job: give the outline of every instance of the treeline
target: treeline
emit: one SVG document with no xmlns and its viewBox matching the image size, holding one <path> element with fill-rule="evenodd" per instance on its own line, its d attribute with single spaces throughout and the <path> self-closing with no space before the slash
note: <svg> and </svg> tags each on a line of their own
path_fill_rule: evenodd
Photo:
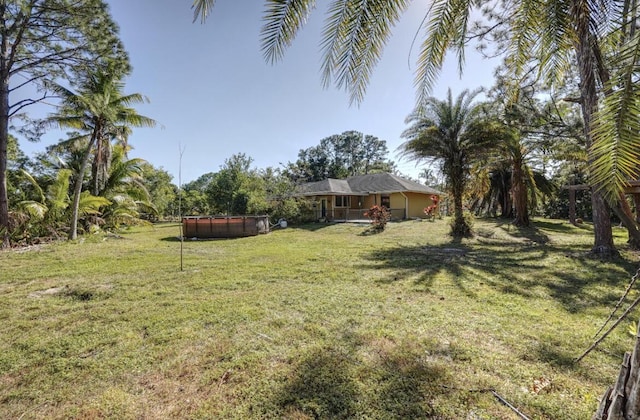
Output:
<svg viewBox="0 0 640 420">
<path fill-rule="evenodd" d="M 73 228 L 74 188 L 80 182 L 76 230 L 81 233 L 114 230 L 124 227 L 161 220 L 176 220 L 182 215 L 235 215 L 268 214 L 274 221 L 283 218 L 294 223 L 305 220 L 311 214 L 308 201 L 295 198 L 295 186 L 300 183 L 318 180 L 326 177 L 343 178 L 347 176 L 393 170 L 395 166 L 387 157 L 388 152 L 385 140 L 355 131 L 349 131 L 322 139 L 318 146 L 300 150 L 296 161 L 279 168 L 257 168 L 253 166 L 253 158 L 243 153 L 234 154 L 225 161 L 218 171 L 205 173 L 198 178 L 179 187 L 167 171 L 138 158 L 128 158 L 127 154 L 132 146 L 120 136 L 116 125 L 109 127 L 105 124 L 103 131 L 110 133 L 93 142 L 90 135 L 77 132 L 69 133 L 68 138 L 48 148 L 34 158 L 28 158 L 20 149 L 16 137 L 10 137 L 8 181 L 11 213 L 10 235 L 13 242 L 18 244 L 68 236 Z"/>
</svg>

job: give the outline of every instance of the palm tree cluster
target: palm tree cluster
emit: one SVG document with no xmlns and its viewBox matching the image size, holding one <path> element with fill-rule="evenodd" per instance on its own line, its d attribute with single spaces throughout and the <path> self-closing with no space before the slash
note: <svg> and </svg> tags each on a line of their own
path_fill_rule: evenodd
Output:
<svg viewBox="0 0 640 420">
<path fill-rule="evenodd" d="M 86 143 L 83 156 L 75 182 L 73 193 L 73 203 L 69 239 L 75 239 L 77 235 L 78 211 L 85 171 L 92 156 L 93 156 L 91 187 L 93 196 L 97 196 L 105 192 L 109 178 L 109 166 L 111 162 L 111 142 L 117 139 L 126 154 L 128 135 L 131 127 L 155 127 L 155 121 L 139 114 L 128 105 L 144 102 L 146 98 L 138 93 L 126 95 L 122 92 L 124 85 L 120 78 L 115 76 L 109 69 L 101 69 L 89 75 L 77 92 L 56 84 L 56 91 L 62 99 L 62 105 L 58 113 L 50 118 L 61 127 L 77 129 L 81 131 L 81 135 L 68 141 Z"/>
<path fill-rule="evenodd" d="M 69 239 L 77 239 L 79 224 L 84 230 L 100 228 L 114 228 L 139 221 L 140 213 L 152 214 L 156 211 L 150 200 L 149 193 L 142 182 L 142 167 L 145 162 L 141 159 L 128 159 L 127 154 L 130 148 L 127 139 L 132 127 L 154 127 L 155 121 L 138 113 L 130 105 L 143 102 L 147 99 L 139 94 L 123 94 L 124 85 L 119 76 L 105 68 L 89 74 L 79 85 L 78 90 L 55 84 L 53 88 L 62 101 L 56 113 L 48 118 L 49 123 L 62 128 L 71 128 L 75 130 L 68 138 L 49 148 L 49 156 L 40 163 L 49 168 L 49 174 L 38 179 L 23 170 L 22 177 L 31 185 L 32 197 L 20 201 L 12 213 L 14 224 L 12 233 L 15 238 L 29 240 L 31 236 L 56 237 L 65 231 Z"/>
</svg>

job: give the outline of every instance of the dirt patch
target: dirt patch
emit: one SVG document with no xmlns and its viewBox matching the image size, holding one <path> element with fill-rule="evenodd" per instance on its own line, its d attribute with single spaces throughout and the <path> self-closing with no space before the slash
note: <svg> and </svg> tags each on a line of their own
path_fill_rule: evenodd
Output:
<svg viewBox="0 0 640 420">
<path fill-rule="evenodd" d="M 54 287 L 45 290 L 41 290 L 30 293 L 27 297 L 37 299 L 50 296 L 64 296 L 73 298 L 77 300 L 91 300 L 96 295 L 100 295 L 110 291 L 113 289 L 113 285 L 109 284 L 102 284 L 90 289 L 75 289 L 68 286 Z"/>
<path fill-rule="evenodd" d="M 13 249 L 13 252 L 18 254 L 23 253 L 30 252 L 39 251 L 47 245 L 45 244 L 34 244 L 36 245 L 31 245 L 18 247 Z"/>
<path fill-rule="evenodd" d="M 67 288 L 66 286 L 61 286 L 63 287 L 55 287 L 44 290 L 33 292 L 28 295 L 29 298 L 36 298 L 36 299 L 48 296 L 54 296 L 59 295 L 65 292 Z"/>
</svg>

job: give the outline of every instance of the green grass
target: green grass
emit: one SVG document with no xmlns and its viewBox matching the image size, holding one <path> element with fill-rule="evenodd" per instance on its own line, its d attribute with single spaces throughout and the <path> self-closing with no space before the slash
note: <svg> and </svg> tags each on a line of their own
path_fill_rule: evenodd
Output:
<svg viewBox="0 0 640 420">
<path fill-rule="evenodd" d="M 623 257 L 610 262 L 585 258 L 593 240 L 588 226 L 577 228 L 559 221 L 539 220 L 535 229 L 520 230 L 498 221 L 476 221 L 476 238 L 453 243 L 447 235 L 447 221 L 391 223 L 383 233 L 367 235 L 366 226 L 343 224 L 291 228 L 252 238 L 184 242 L 184 269 L 181 273 L 177 225 L 162 225 L 130 231 L 121 238 L 94 236 L 76 243 L 59 243 L 28 250 L 0 252 L 0 418 L 235 418 L 512 419 L 516 415 L 487 392 L 473 391 L 492 388 L 532 419 L 589 419 L 606 387 L 615 381 L 623 353 L 633 347 L 624 324 L 578 366 L 571 361 L 585 349 L 637 268 L 637 255 L 625 249 L 623 231 L 614 232 Z"/>
</svg>

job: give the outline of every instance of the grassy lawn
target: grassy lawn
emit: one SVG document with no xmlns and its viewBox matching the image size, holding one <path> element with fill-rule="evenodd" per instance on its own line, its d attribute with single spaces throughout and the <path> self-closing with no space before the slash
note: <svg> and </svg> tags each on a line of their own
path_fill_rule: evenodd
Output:
<svg viewBox="0 0 640 420">
<path fill-rule="evenodd" d="M 626 250 L 623 230 L 615 232 L 623 257 L 610 263 L 583 257 L 593 241 L 589 226 L 577 228 L 560 221 L 538 220 L 535 229 L 523 230 L 492 220 L 476 221 L 476 238 L 455 243 L 447 235 L 447 221 L 391 223 L 382 234 L 366 234 L 366 226 L 343 224 L 289 228 L 258 237 L 184 243 L 184 269 L 181 273 L 177 225 L 135 229 L 118 238 L 97 236 L 75 243 L 60 243 L 0 255 L 0 418 L 128 418 L 364 418 L 513 419 L 515 414 L 484 389 L 493 389 L 531 419 L 589 419 L 606 387 L 615 381 L 623 353 L 633 346 L 625 323 L 578 366 L 571 361 L 587 347 L 637 268 L 638 256 Z"/>
</svg>

